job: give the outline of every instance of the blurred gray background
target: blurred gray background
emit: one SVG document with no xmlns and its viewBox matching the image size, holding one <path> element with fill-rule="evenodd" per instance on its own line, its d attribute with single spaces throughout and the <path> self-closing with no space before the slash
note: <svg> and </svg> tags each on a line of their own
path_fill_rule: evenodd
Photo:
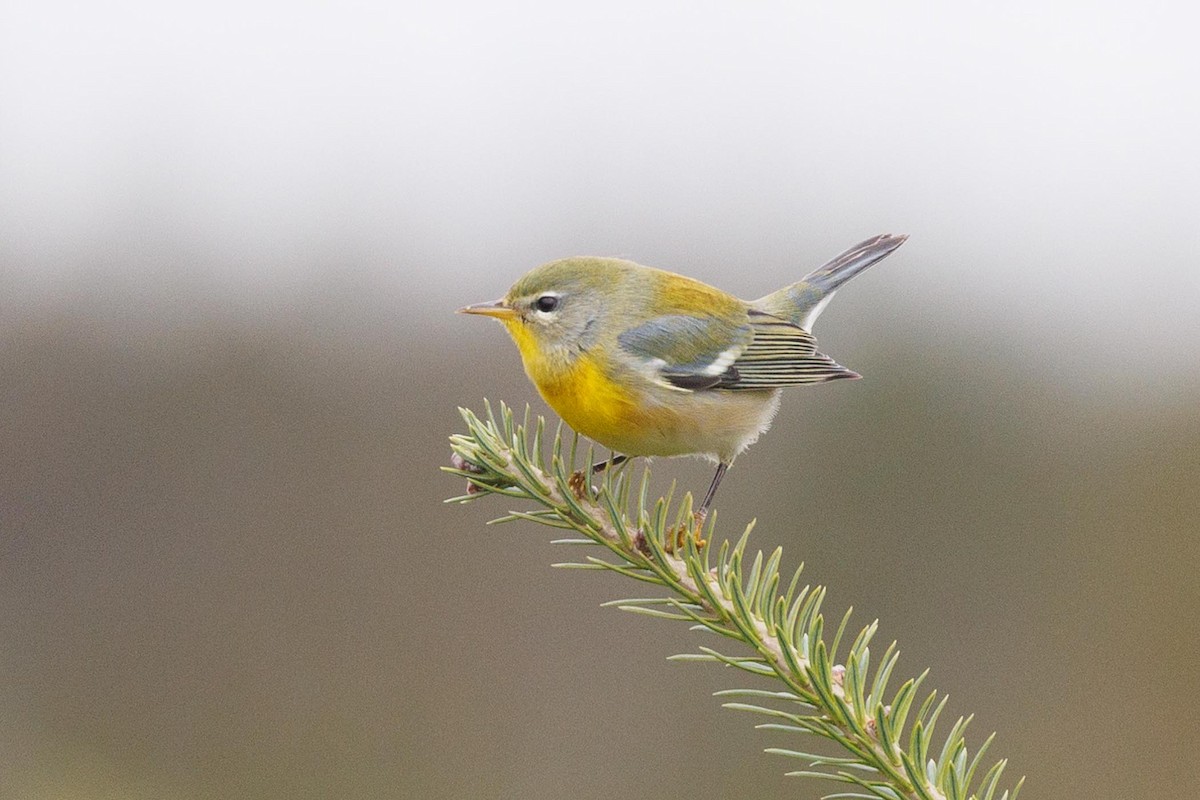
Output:
<svg viewBox="0 0 1200 800">
<path fill-rule="evenodd" d="M 948 715 L 974 712 L 972 745 L 992 731 L 1029 797 L 1189 797 L 1200 791 L 1193 749 L 1200 709 L 1200 359 L 1200 119 L 1191 3 L 713 3 L 505 4 L 49 3 L 0 5 L 0 796 L 6 799 L 816 797 L 829 788 L 782 775 L 797 765 L 759 751 L 793 743 L 752 729 L 753 719 L 720 709 L 710 692 L 747 682 L 724 670 L 663 660 L 699 643 L 681 627 L 598 608 L 601 601 L 645 592 L 614 577 L 549 569 L 567 556 L 545 528 L 482 526 L 506 504 L 441 505 L 463 487 L 441 473 L 460 404 L 480 409 L 483 396 L 543 410 L 498 325 L 452 314 L 459 305 L 494 298 L 530 266 L 569 254 L 624 255 L 754 297 L 785 284 L 857 240 L 888 230 L 912 235 L 903 249 L 841 292 L 817 327 L 823 348 L 867 379 L 788 393 L 774 428 L 727 477 L 717 507 L 727 536 L 757 516 L 756 542 L 830 587 L 828 610 L 881 621 L 880 645 L 899 639 L 903 676 L 933 668 L 927 685 L 951 693 Z M 688 460 L 655 462 L 655 480 L 704 489 L 710 468 Z"/>
</svg>

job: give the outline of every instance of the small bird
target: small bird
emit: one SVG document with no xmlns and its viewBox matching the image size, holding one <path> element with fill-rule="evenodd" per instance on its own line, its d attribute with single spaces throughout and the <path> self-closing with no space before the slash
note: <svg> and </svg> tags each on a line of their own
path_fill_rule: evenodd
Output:
<svg viewBox="0 0 1200 800">
<path fill-rule="evenodd" d="M 859 243 L 791 285 L 753 301 L 745 301 L 699 281 L 616 258 L 574 257 L 541 264 L 518 280 L 501 300 L 467 306 L 460 313 L 490 316 L 502 321 L 519 349 L 526 373 L 544 399 L 573 429 L 619 454 L 595 466 L 595 470 L 637 456 L 704 455 L 717 464 L 716 474 L 695 517 L 704 520 L 723 477 L 735 458 L 768 428 L 777 409 L 781 387 L 862 377 L 817 351 L 811 327 L 839 287 L 898 248 L 907 236 L 883 234 Z"/>
</svg>

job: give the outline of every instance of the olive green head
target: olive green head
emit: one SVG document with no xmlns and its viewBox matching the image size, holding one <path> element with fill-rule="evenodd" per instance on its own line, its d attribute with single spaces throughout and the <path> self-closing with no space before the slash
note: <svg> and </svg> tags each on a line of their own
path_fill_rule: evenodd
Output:
<svg viewBox="0 0 1200 800">
<path fill-rule="evenodd" d="M 535 340 L 540 348 L 563 355 L 584 350 L 594 342 L 602 329 L 602 321 L 626 295 L 627 284 L 639 268 L 630 262 L 610 258 L 576 257 L 549 262 L 533 269 L 514 284 L 502 299 L 491 303 L 479 304 L 460 309 L 464 313 L 483 314 L 501 319 L 521 345 L 525 337 Z"/>
</svg>

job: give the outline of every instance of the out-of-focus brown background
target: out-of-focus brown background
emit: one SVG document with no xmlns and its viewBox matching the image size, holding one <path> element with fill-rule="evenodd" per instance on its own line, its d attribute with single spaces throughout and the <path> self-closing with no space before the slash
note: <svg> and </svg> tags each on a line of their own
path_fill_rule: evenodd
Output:
<svg viewBox="0 0 1200 800">
<path fill-rule="evenodd" d="M 912 234 L 903 249 L 840 293 L 817 327 L 824 348 L 867 379 L 788 393 L 774 428 L 725 479 L 718 510 L 727 535 L 757 516 L 756 541 L 830 586 L 829 610 L 881 621 L 880 644 L 899 639 L 905 676 L 932 667 L 929 686 L 951 693 L 950 715 L 975 712 L 973 744 L 991 731 L 1031 797 L 1189 797 L 1200 791 L 1193 750 L 1200 695 L 1200 323 L 1200 112 L 1193 101 L 1195 11 L 1181 3 L 974 7 L 957 4 L 617 4 L 586 12 L 561 4 L 485 7 L 104 4 L 91 8 L 52 2 L 0 10 L 0 797 L 17 799 L 815 797 L 827 788 L 782 777 L 794 765 L 759 751 L 783 744 L 709 695 L 746 681 L 724 670 L 663 661 L 698 642 L 682 628 L 597 607 L 603 600 L 645 592 L 614 577 L 549 569 L 567 556 L 544 528 L 483 526 L 505 503 L 442 506 L 463 487 L 441 473 L 460 404 L 480 408 L 483 396 L 541 409 L 499 327 L 451 311 L 499 295 L 517 275 L 543 260 L 576 253 L 617 254 L 688 273 L 752 298 L 786 283 L 858 239 L 886 230 Z M 689 461 L 656 462 L 656 480 L 703 489 L 709 468 Z"/>
</svg>

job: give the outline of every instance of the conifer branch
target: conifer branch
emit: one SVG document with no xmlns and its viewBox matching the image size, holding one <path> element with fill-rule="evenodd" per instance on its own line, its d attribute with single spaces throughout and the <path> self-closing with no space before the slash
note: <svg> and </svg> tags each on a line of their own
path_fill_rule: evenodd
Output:
<svg viewBox="0 0 1200 800">
<path fill-rule="evenodd" d="M 693 530 L 692 497 L 649 499 L 648 469 L 636 484 L 628 466 L 605 470 L 594 487 L 587 470 L 594 458 L 589 448 L 582 472 L 577 472 L 578 436 L 564 437 L 561 423 L 546 454 L 543 418 L 530 425 L 528 407 L 520 424 L 502 403 L 498 417 L 487 403 L 485 419 L 460 408 L 468 433 L 450 437 L 454 466 L 443 469 L 468 480 L 468 493 L 446 502 L 466 502 L 491 494 L 534 502 L 541 509 L 512 512 L 492 522 L 531 521 L 575 534 L 557 543 L 601 546 L 608 555 L 561 563 L 557 567 L 611 571 L 667 590 L 665 596 L 629 598 L 604 604 L 646 616 L 681 621 L 742 643 L 750 652 L 731 654 L 702 645 L 697 652 L 671 656 L 672 660 L 715 662 L 782 683 L 784 690 L 734 689 L 717 692 L 728 708 L 769 718 L 758 729 L 812 735 L 839 745 L 840 755 L 771 746 L 767 752 L 800 760 L 805 766 L 787 775 L 821 778 L 846 785 L 827 798 L 881 798 L 885 800 L 1016 800 L 1023 778 L 1010 790 L 999 787 L 1006 760 L 982 768 L 993 734 L 971 756 L 963 736 L 971 717 L 959 717 L 940 741 L 934 732 L 947 700 L 932 690 L 917 704 L 927 671 L 888 692 L 899 654 L 894 641 L 874 666 L 869 646 L 878 628 L 877 621 L 860 630 L 842 653 L 851 611 L 842 616 L 832 637 L 827 637 L 823 586 L 800 585 L 801 567 L 784 584 L 780 566 L 782 550 L 748 556 L 747 544 L 753 521 L 736 542 L 714 543 L 715 513 L 703 530 Z"/>
</svg>

